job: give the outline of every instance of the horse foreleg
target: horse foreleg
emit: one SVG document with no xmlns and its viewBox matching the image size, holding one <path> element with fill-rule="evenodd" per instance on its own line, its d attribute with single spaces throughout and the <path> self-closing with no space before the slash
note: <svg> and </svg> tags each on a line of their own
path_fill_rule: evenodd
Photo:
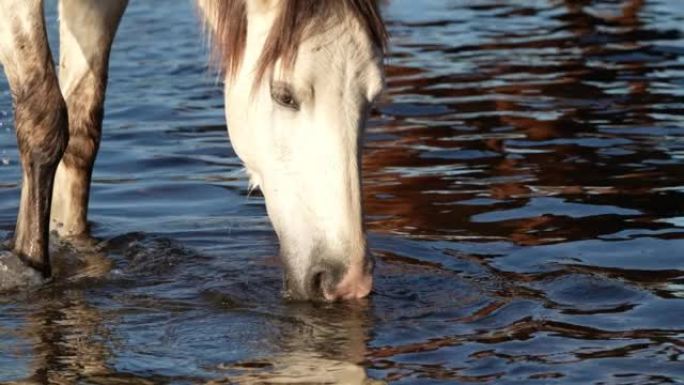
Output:
<svg viewBox="0 0 684 385">
<path fill-rule="evenodd" d="M 38 270 L 46 277 L 51 274 L 48 247 L 49 216 L 54 175 L 68 140 L 67 109 L 59 87 L 46 35 L 42 0 L 0 0 L 0 61 L 4 68 L 13 96 L 15 126 L 23 171 L 23 180 L 20 206 L 14 241 L 14 251 L 26 264 Z M 4 277 L 5 282 L 16 277 Z"/>
<path fill-rule="evenodd" d="M 118 25 L 129 0 L 61 0 L 59 5 L 60 21 L 60 55 L 59 78 L 69 113 L 69 143 L 57 171 L 53 195 L 52 218 L 52 227 L 62 236 L 82 235 L 88 232 L 87 215 L 92 170 L 100 143 L 110 50 Z"/>
</svg>

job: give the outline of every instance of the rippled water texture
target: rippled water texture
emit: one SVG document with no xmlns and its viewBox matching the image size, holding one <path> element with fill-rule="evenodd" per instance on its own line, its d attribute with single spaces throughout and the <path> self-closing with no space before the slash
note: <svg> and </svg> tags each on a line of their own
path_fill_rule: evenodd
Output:
<svg viewBox="0 0 684 385">
<path fill-rule="evenodd" d="M 376 383 L 371 379 L 400 384 L 474 383 L 521 384 L 655 384 L 684 382 L 684 44 L 684 5 L 678 0 L 532 1 L 392 0 L 385 11 L 393 38 L 388 63 L 388 92 L 373 113 L 365 150 L 365 197 L 372 248 L 377 256 L 377 287 L 369 302 L 351 305 L 292 304 L 282 300 L 276 241 L 259 195 L 248 196 L 240 164 L 226 139 L 221 90 L 205 67 L 206 55 L 189 1 L 132 0 L 113 51 L 103 146 L 96 166 L 91 215 L 95 235 L 102 242 L 78 252 L 57 244 L 54 253 L 65 275 L 43 291 L 0 299 L 0 381 L 29 379 L 57 383 L 335 383 Z M 0 238 L 9 239 L 17 210 L 20 175 L 6 81 L 0 84 Z M 48 15 L 54 25 L 54 1 Z"/>
</svg>

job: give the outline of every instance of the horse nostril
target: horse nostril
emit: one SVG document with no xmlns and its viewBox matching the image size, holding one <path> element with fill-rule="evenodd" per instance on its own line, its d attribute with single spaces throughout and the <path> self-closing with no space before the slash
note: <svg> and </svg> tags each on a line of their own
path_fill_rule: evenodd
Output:
<svg viewBox="0 0 684 385">
<path fill-rule="evenodd" d="M 335 290 L 339 282 L 343 276 L 346 270 L 345 266 L 340 263 L 328 261 L 321 261 L 310 268 L 310 270 L 307 278 L 304 282 L 306 283 L 305 287 L 308 292 L 308 296 L 313 299 L 320 299 L 331 300 L 331 295 L 334 295 Z"/>
<path fill-rule="evenodd" d="M 322 296 L 324 293 L 324 286 L 325 272 L 321 271 L 313 274 L 311 280 L 310 292 L 311 292 L 313 296 Z"/>
</svg>

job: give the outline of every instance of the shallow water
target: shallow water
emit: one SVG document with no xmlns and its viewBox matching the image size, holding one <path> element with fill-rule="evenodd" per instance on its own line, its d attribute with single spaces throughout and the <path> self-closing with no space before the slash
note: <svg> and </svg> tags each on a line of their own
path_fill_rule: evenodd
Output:
<svg viewBox="0 0 684 385">
<path fill-rule="evenodd" d="M 376 288 L 371 300 L 356 304 L 293 304 L 282 300 L 276 241 L 258 194 L 247 197 L 246 181 L 225 134 L 221 90 L 205 67 L 206 57 L 189 1 L 133 1 L 124 18 L 112 58 L 104 137 L 95 172 L 90 217 L 98 243 L 78 252 L 57 244 L 53 251 L 64 278 L 35 293 L 0 298 L 0 382 L 28 379 L 41 383 L 334 383 L 373 383 L 372 379 L 401 384 L 474 383 L 643 384 L 684 383 L 684 78 L 684 6 L 673 0 L 538 1 L 392 0 L 385 10 L 393 41 L 388 61 L 388 92 L 373 113 L 365 154 L 365 198 L 372 248 L 377 257 Z M 10 97 L 4 77 L 0 82 L 0 238 L 9 240 L 16 216 L 20 173 L 12 124 Z M 47 15 L 54 27 L 54 5 Z"/>
</svg>

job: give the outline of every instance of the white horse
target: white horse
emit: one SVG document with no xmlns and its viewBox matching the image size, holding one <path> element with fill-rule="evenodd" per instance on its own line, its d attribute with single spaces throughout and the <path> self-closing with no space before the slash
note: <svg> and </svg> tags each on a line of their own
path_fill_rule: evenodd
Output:
<svg viewBox="0 0 684 385">
<path fill-rule="evenodd" d="M 253 184 L 264 192 L 267 209 L 281 244 L 287 293 L 294 298 L 335 300 L 367 297 L 372 287 L 372 263 L 367 249 L 361 197 L 360 150 L 368 109 L 383 87 L 382 57 L 387 35 L 378 10 L 377 0 L 197 0 L 197 4 L 213 43 L 224 75 L 227 119 L 232 145 L 244 163 Z M 66 238 L 87 234 L 87 212 L 91 174 L 100 139 L 110 48 L 128 0 L 60 0 L 60 49 L 59 72 L 55 70 L 47 41 L 42 0 L 0 0 L 0 59 L 12 90 L 16 129 L 23 170 L 22 194 L 12 253 L 0 258 L 0 288 L 16 287 L 51 275 L 47 238 L 50 228 Z"/>
</svg>

